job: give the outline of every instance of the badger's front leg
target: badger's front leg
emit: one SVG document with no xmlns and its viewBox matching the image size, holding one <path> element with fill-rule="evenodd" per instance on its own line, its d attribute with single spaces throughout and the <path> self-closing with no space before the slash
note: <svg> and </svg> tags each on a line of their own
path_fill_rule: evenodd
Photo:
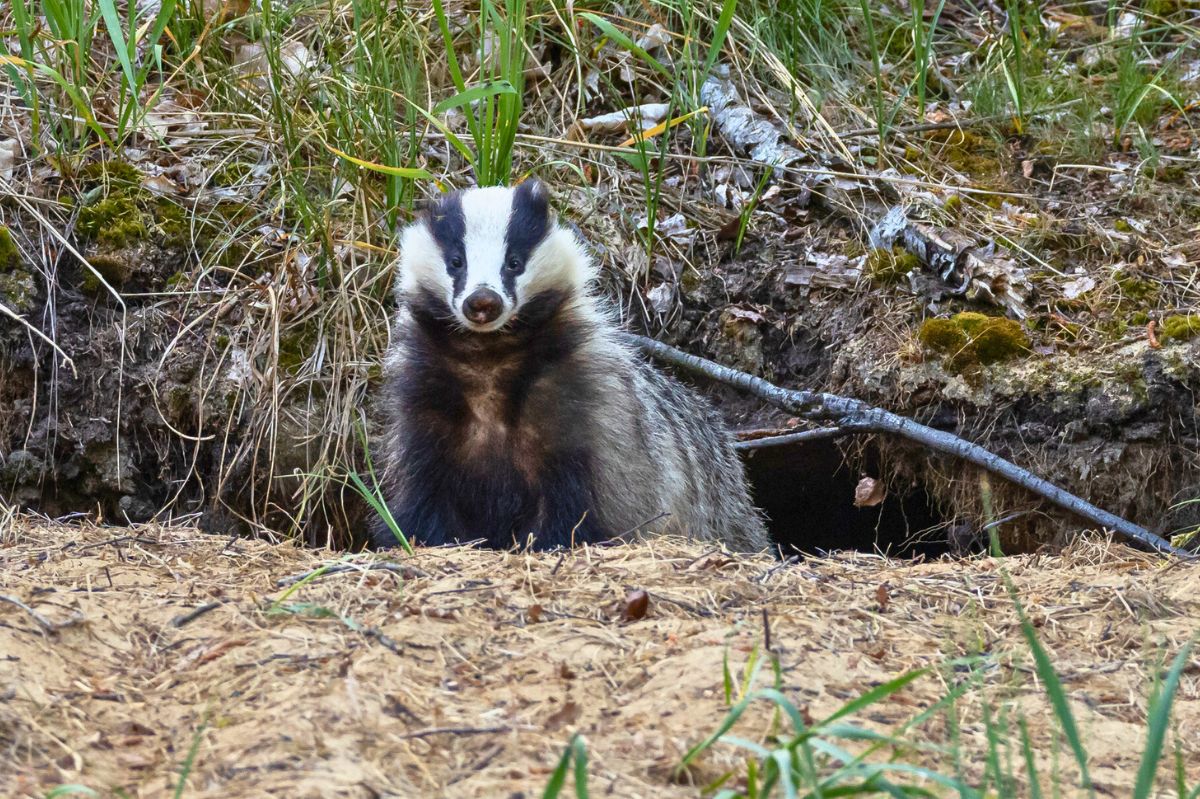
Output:
<svg viewBox="0 0 1200 799">
<path fill-rule="evenodd" d="M 558 453 L 545 459 L 536 482 L 536 512 L 527 526 L 534 536 L 533 548 L 548 549 L 606 540 L 618 531 L 605 530 L 604 521 L 597 516 L 593 484 L 592 464 L 585 450 L 575 450 Z"/>
</svg>

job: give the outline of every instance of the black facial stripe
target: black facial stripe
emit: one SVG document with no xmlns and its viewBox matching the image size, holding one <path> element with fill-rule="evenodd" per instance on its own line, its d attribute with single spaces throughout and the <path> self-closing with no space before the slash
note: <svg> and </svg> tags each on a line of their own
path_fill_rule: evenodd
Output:
<svg viewBox="0 0 1200 799">
<path fill-rule="evenodd" d="M 517 186 L 514 192 L 511 211 L 505 237 L 505 267 L 502 271 L 503 290 L 510 298 L 515 300 L 515 279 L 524 270 L 526 263 L 533 251 L 547 236 L 550 226 L 548 195 L 544 187 L 538 181 L 530 179 Z M 508 267 L 514 261 L 520 266 L 514 269 Z"/>
<path fill-rule="evenodd" d="M 441 198 L 433 203 L 426 216 L 426 222 L 431 234 L 438 245 L 443 255 L 447 272 L 453 279 L 454 296 L 459 296 L 463 292 L 466 277 L 464 240 L 465 236 L 465 220 L 462 206 L 461 197 L 458 193 L 452 193 Z M 457 256 L 463 267 L 456 269 L 452 268 L 452 259 Z"/>
</svg>

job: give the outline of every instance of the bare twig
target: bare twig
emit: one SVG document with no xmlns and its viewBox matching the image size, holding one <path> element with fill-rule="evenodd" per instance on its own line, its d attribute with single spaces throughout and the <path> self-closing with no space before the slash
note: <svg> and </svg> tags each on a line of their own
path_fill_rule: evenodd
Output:
<svg viewBox="0 0 1200 799">
<path fill-rule="evenodd" d="M 791 413 L 812 421 L 833 421 L 843 429 L 859 432 L 882 432 L 900 436 L 942 453 L 958 457 L 1029 490 L 1061 508 L 1086 520 L 1160 552 L 1193 557 L 1188 553 L 1142 527 L 1101 509 L 987 450 L 950 433 L 934 429 L 880 408 L 871 406 L 859 400 L 820 392 L 784 389 L 747 373 L 723 366 L 646 337 L 631 335 L 631 340 L 653 357 L 673 365 L 735 387 Z"/>
<path fill-rule="evenodd" d="M 182 627 L 209 612 L 223 605 L 223 602 L 212 602 L 200 606 L 186 613 L 175 617 L 170 623 L 172 627 L 178 628 Z"/>
<path fill-rule="evenodd" d="M 388 562 L 365 564 L 340 564 L 323 567 L 280 579 L 275 582 L 276 587 L 282 587 L 289 586 L 310 578 L 317 578 L 336 574 L 377 570 L 395 573 L 406 579 L 424 578 L 430 576 L 425 572 L 413 566 Z"/>
<path fill-rule="evenodd" d="M 753 450 L 781 446 L 810 441 L 832 439 L 855 432 L 838 427 L 825 427 L 792 433 L 735 442 L 733 446 L 735 450 Z"/>
<path fill-rule="evenodd" d="M 507 726 L 495 726 L 491 727 L 436 727 L 400 734 L 394 737 L 401 739 L 424 738 L 437 735 L 470 735 L 493 734 L 513 731 L 515 728 Z"/>
<path fill-rule="evenodd" d="M 23 610 L 47 633 L 54 633 L 57 629 L 54 623 L 34 609 L 17 598 L 7 595 L 0 595 L 0 601 L 9 603 Z"/>
</svg>

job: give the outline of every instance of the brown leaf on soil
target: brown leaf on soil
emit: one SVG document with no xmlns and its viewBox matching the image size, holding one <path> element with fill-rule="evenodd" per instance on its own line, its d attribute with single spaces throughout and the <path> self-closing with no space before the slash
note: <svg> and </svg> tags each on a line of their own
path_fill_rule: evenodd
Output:
<svg viewBox="0 0 1200 799">
<path fill-rule="evenodd" d="M 642 619 L 646 616 L 649 605 L 649 595 L 644 589 L 636 589 L 628 592 L 622 604 L 621 610 L 622 618 L 626 621 L 630 621 Z"/>
<path fill-rule="evenodd" d="M 1162 345 L 1156 334 L 1156 329 L 1157 325 L 1156 321 L 1152 320 L 1147 324 L 1146 330 L 1149 346 L 1153 349 L 1160 349 Z"/>
<path fill-rule="evenodd" d="M 554 731 L 559 729 L 578 720 L 581 714 L 581 709 L 579 705 L 573 701 L 567 700 L 559 709 L 554 712 L 547 718 L 544 726 L 547 731 Z"/>
<path fill-rule="evenodd" d="M 881 583 L 877 588 L 875 594 L 875 598 L 879 608 L 879 613 L 885 613 L 890 603 L 890 596 L 887 583 Z"/>
<path fill-rule="evenodd" d="M 857 485 L 855 490 L 854 507 L 873 507 L 879 505 L 884 499 L 886 495 L 886 488 L 882 482 L 870 477 L 864 476 Z"/>
</svg>

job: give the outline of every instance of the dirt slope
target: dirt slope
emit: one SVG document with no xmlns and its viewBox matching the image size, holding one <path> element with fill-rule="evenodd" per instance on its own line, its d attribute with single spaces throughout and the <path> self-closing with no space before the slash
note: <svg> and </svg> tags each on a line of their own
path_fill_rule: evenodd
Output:
<svg viewBox="0 0 1200 799">
<path fill-rule="evenodd" d="M 0 594 L 28 605 L 0 604 L 0 795 L 40 796 L 59 783 L 83 783 L 107 795 L 116 787 L 133 796 L 169 796 L 192 741 L 199 745 L 184 796 L 394 796 L 535 797 L 572 732 L 583 731 L 589 747 L 593 796 L 696 797 L 699 788 L 670 781 L 682 752 L 716 728 L 725 711 L 721 663 L 726 648 L 737 679 L 754 645 L 762 642 L 765 608 L 787 695 L 816 718 L 911 667 L 944 665 L 952 658 L 991 653 L 995 666 L 982 670 L 983 689 L 959 703 L 967 775 L 978 779 L 984 761 L 979 697 L 1024 710 L 1048 764 L 1051 715 L 1036 682 L 995 560 L 899 564 L 860 554 L 783 567 L 765 558 L 733 558 L 689 544 L 664 541 L 555 556 L 430 549 L 400 560 L 409 572 L 359 571 L 323 576 L 286 595 L 276 582 L 337 558 L 327 553 L 159 527 L 112 529 L 18 523 L 0 538 Z M 1005 561 L 1071 695 L 1103 794 L 1126 795 L 1135 777 L 1152 670 L 1192 634 L 1200 617 L 1195 567 L 1175 566 L 1117 547 L 1081 544 L 1062 557 L 1024 557 Z M 891 730 L 946 694 L 950 667 L 921 678 L 862 721 Z M 1185 675 L 1177 701 L 1177 727 L 1194 783 L 1200 776 L 1200 660 Z M 690 776 L 703 785 L 735 762 L 733 748 L 720 746 Z M 651 592 L 645 618 L 622 621 L 623 597 L 633 588 Z M 936 714 L 913 737 L 943 744 L 950 727 Z M 755 739 L 765 730 L 766 715 L 748 717 L 734 732 Z M 936 752 L 906 751 L 903 759 L 949 769 Z M 291 612 L 267 612 L 273 600 Z"/>
</svg>

